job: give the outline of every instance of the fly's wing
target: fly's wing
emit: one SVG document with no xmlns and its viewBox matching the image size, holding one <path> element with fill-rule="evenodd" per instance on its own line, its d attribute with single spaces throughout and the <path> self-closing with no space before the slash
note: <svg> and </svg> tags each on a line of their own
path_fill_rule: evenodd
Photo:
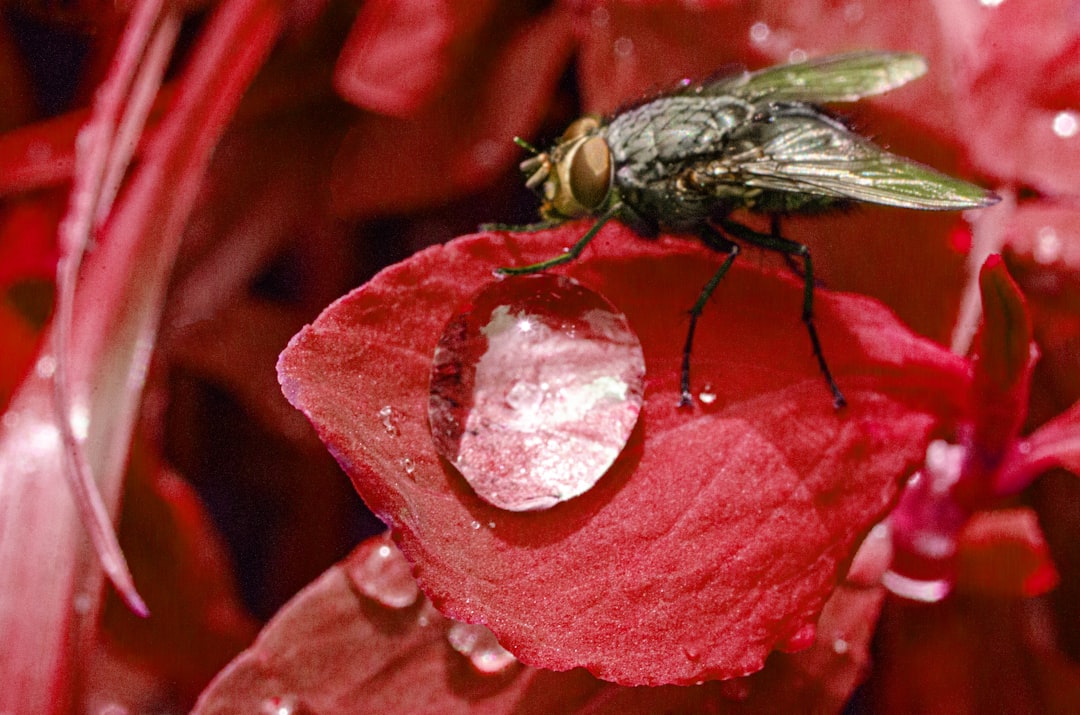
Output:
<svg viewBox="0 0 1080 715">
<path fill-rule="evenodd" d="M 914 53 L 868 51 L 817 58 L 803 62 L 778 66 L 719 79 L 697 87 L 692 91 L 703 96 L 731 95 L 753 102 L 765 99 L 778 102 L 793 101 L 817 103 L 852 102 L 864 97 L 880 94 L 900 86 L 923 75 L 928 70 L 925 59 Z"/>
<path fill-rule="evenodd" d="M 733 149 L 721 161 L 727 173 L 726 182 L 737 181 L 749 187 L 859 201 L 915 209 L 952 210 L 987 206 L 999 201 L 996 195 L 976 185 L 948 176 L 921 164 L 887 152 L 828 117 L 804 107 L 802 113 L 785 116 L 774 116 L 769 123 L 746 125 L 746 135 L 728 144 Z"/>
</svg>

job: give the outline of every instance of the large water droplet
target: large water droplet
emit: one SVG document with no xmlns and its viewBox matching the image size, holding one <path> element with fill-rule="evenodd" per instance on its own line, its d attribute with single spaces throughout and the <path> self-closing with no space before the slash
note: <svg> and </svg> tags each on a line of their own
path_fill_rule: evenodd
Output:
<svg viewBox="0 0 1080 715">
<path fill-rule="evenodd" d="M 489 675 L 501 673 L 517 662 L 516 658 L 499 644 L 493 633 L 485 626 L 477 624 L 453 623 L 447 634 L 447 639 L 454 650 L 468 657 L 474 668 L 481 673 Z"/>
<path fill-rule="evenodd" d="M 384 535 L 365 544 L 366 553 L 357 554 L 357 558 L 347 560 L 348 574 L 359 590 L 368 597 L 387 607 L 396 609 L 409 607 L 415 603 L 419 597 L 419 589 L 411 573 L 409 564 L 388 536 Z"/>
<path fill-rule="evenodd" d="M 493 505 L 512 511 L 544 509 L 586 492 L 600 479 L 625 445 L 641 409 L 645 365 L 640 343 L 623 316 L 605 298 L 565 277 L 547 274 L 509 278 L 489 285 L 472 299 L 470 309 L 451 319 L 435 352 L 428 415 L 437 452 L 455 465 L 478 495 Z"/>
</svg>

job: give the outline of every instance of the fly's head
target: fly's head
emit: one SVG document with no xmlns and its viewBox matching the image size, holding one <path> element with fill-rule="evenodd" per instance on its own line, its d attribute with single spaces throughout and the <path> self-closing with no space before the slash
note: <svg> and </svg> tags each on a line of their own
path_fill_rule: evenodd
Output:
<svg viewBox="0 0 1080 715">
<path fill-rule="evenodd" d="M 602 208 L 609 198 L 613 181 L 613 166 L 610 151 L 605 138 L 598 133 L 600 122 L 595 116 L 585 116 L 573 122 L 550 150 L 537 153 L 520 164 L 521 171 L 529 176 L 525 185 L 541 194 L 543 201 L 540 214 L 547 220 L 573 219 L 591 214 Z"/>
</svg>

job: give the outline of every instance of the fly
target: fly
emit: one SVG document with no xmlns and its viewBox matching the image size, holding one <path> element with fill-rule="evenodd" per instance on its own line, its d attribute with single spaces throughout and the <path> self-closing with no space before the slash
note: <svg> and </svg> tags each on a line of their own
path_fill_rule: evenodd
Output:
<svg viewBox="0 0 1080 715">
<path fill-rule="evenodd" d="M 859 52 L 736 74 L 698 84 L 688 84 L 609 118 L 588 115 L 573 122 L 549 150 L 541 152 L 516 137 L 515 142 L 535 154 L 521 163 L 527 186 L 542 195 L 541 222 L 526 227 L 496 226 L 492 228 L 537 230 L 584 216 L 596 216 L 596 223 L 565 253 L 533 265 L 499 268 L 501 274 L 531 274 L 575 259 L 609 219 L 618 219 L 642 236 L 651 237 L 663 230 L 697 235 L 708 247 L 728 255 L 692 305 L 681 365 L 681 405 L 690 404 L 690 356 L 697 322 L 707 302 L 741 250 L 738 243 L 754 245 L 802 262 L 804 285 L 802 315 L 817 362 L 838 409 L 847 402 L 828 368 L 813 319 L 814 272 L 808 247 L 780 235 L 779 217 L 794 213 L 817 212 L 860 202 L 924 210 L 956 210 L 989 206 L 999 200 L 994 193 L 883 150 L 827 113 L 819 103 L 851 102 L 897 88 L 927 72 L 926 60 L 911 53 Z M 729 218 L 739 208 L 771 216 L 771 232 L 759 232 Z"/>
</svg>

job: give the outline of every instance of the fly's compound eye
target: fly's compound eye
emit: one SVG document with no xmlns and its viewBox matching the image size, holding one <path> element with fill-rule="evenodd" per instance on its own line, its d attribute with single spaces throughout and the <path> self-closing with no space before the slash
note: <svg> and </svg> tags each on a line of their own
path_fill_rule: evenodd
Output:
<svg viewBox="0 0 1080 715">
<path fill-rule="evenodd" d="M 589 115 L 580 118 L 571 123 L 564 132 L 558 143 L 566 143 L 582 137 L 598 129 L 600 125 L 599 121 L 596 117 Z"/>
<path fill-rule="evenodd" d="M 580 206 L 588 211 L 597 209 L 609 195 L 612 179 L 612 165 L 609 147 L 604 138 L 599 136 L 592 136 L 579 145 L 568 158 L 569 163 L 568 182 L 573 197 Z"/>
</svg>

